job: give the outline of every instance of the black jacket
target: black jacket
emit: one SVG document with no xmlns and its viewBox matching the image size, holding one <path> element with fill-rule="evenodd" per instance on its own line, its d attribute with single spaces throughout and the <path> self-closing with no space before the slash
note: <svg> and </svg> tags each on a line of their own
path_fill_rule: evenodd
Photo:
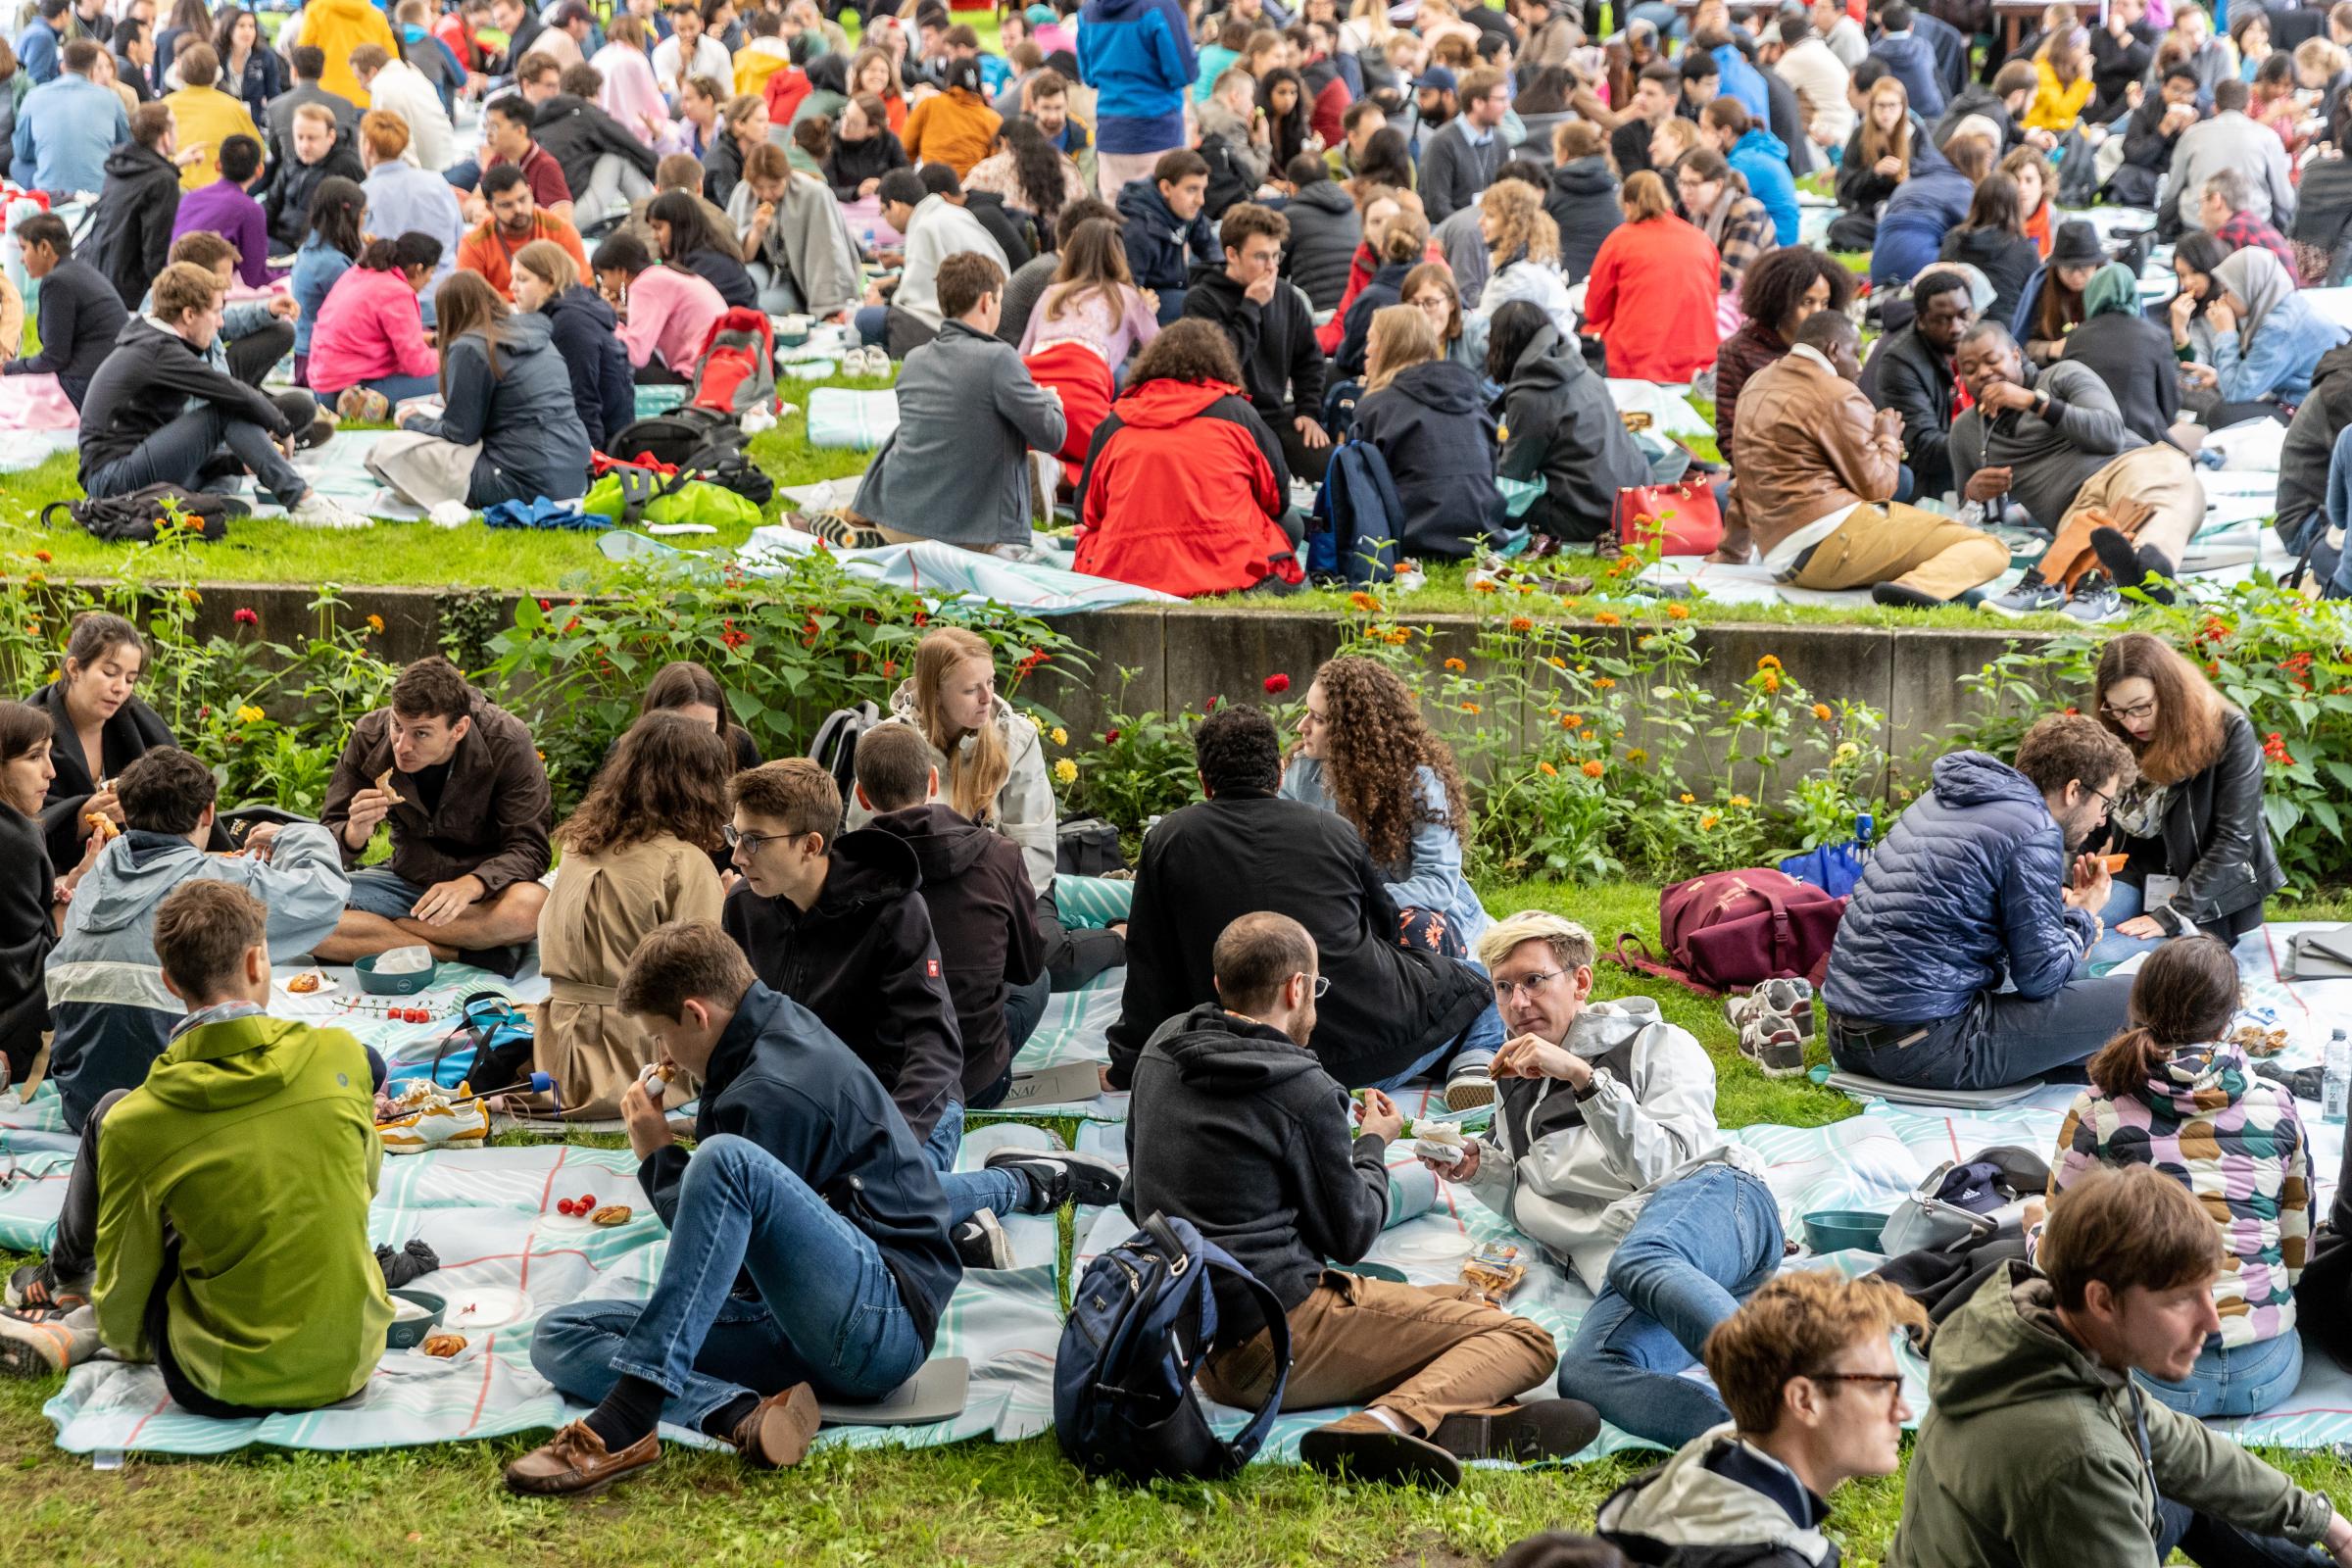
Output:
<svg viewBox="0 0 2352 1568">
<path fill-rule="evenodd" d="M 861 182 L 869 178 L 877 180 L 893 170 L 909 166 L 907 157 L 896 133 L 877 128 L 877 133 L 860 142 L 850 142 L 835 138 L 824 166 L 825 177 L 837 198 L 846 202 L 858 199 Z"/>
<path fill-rule="evenodd" d="M 1133 1220 L 1159 1212 L 1188 1220 L 1263 1283 L 1289 1312 L 1318 1285 L 1326 1261 L 1360 1261 L 1387 1223 L 1389 1200 L 1383 1138 L 1353 1133 L 1348 1093 L 1307 1050 L 1268 1025 L 1236 1016 L 1207 1002 L 1158 1027 L 1135 1064 L 1127 1133 L 1129 1171 L 1121 1190 L 1121 1205 Z M 1262 1318 L 1244 1291 L 1218 1279 L 1220 1347 L 1244 1343 L 1256 1332 Z"/>
<path fill-rule="evenodd" d="M 2171 107 L 2157 94 L 2148 94 L 2130 117 L 2125 133 L 2124 163 L 2149 170 L 2160 179 L 2169 171 L 2174 150 L 2181 132 L 2164 134 L 2161 127 Z"/>
<path fill-rule="evenodd" d="M 1630 117 L 1610 132 L 1610 151 L 1622 177 L 1630 177 L 1633 173 L 1651 170 L 1649 148 L 1654 128 L 1638 117 Z"/>
<path fill-rule="evenodd" d="M 1410 261 L 1382 263 L 1351 303 L 1344 318 L 1344 332 L 1340 349 L 1331 364 L 1341 378 L 1359 379 L 1365 374 L 1371 318 L 1378 310 L 1400 303 L 1403 280 L 1420 259 Z"/>
<path fill-rule="evenodd" d="M 804 912 L 787 900 L 762 898 L 743 884 L 730 893 L 722 911 L 722 927 L 742 947 L 760 979 L 815 1013 L 880 1080 L 919 1141 L 926 1139 L 956 1091 L 963 1063 L 960 1038 L 929 915 L 917 892 L 921 879 L 915 855 L 905 839 L 864 828 L 840 835 L 831 848 L 831 868 L 815 906 Z"/>
<path fill-rule="evenodd" d="M 2330 349 L 2320 358 L 2314 372 L 2312 389 L 2291 419 L 2281 448 L 2275 527 L 2289 549 L 2300 552 L 2307 542 L 2305 529 L 2315 522 L 2325 532 L 2328 476 L 2335 441 L 2346 425 L 2352 425 L 2352 343 Z"/>
<path fill-rule="evenodd" d="M 1256 183 L 1250 179 L 1237 160 L 1229 136 L 1214 134 L 1204 138 L 1196 150 L 1209 166 L 1208 181 L 1200 216 L 1212 223 L 1220 220 L 1230 207 L 1252 199 Z"/>
<path fill-rule="evenodd" d="M 757 982 L 742 998 L 707 1067 L 694 1129 L 699 1144 L 723 1134 L 744 1138 L 783 1162 L 853 1227 L 872 1241 L 893 1277 L 915 1332 L 929 1349 L 941 1312 L 961 1277 L 961 1267 L 949 1237 L 948 1206 L 929 1156 L 869 1073 L 809 1010 Z M 675 1143 L 657 1151 L 641 1163 L 637 1178 L 666 1227 L 674 1227 L 681 1187 L 692 1156 Z"/>
<path fill-rule="evenodd" d="M 2170 907 L 2200 928 L 2233 941 L 2262 923 L 2265 899 L 2285 884 L 2271 842 L 2263 808 L 2265 759 L 2251 720 L 2233 709 L 2226 715 L 2223 753 L 2213 764 L 2173 787 L 2156 836 L 2132 838 L 2117 825 L 2111 833 L 2110 850 L 2131 857 L 2119 879 L 2142 886 L 2150 874 L 2176 875 L 2182 883 Z"/>
<path fill-rule="evenodd" d="M 616 318 L 609 305 L 587 286 L 576 285 L 550 300 L 544 309 L 556 347 L 569 374 L 575 405 L 592 449 L 604 450 L 607 440 L 627 426 L 635 418 L 632 371 L 625 349 L 616 335 Z"/>
<path fill-rule="evenodd" d="M 1984 319 L 2005 323 L 2013 318 L 2024 288 L 2041 262 L 2033 240 L 1995 228 L 1955 229 L 1945 235 L 1938 253 L 1940 261 L 1970 264 L 1983 272 L 1995 291 L 1994 300 L 1984 313 Z"/>
<path fill-rule="evenodd" d="M 1045 951 L 1037 924 L 1036 896 L 1025 869 L 1021 850 L 1003 835 L 973 823 L 947 805 L 935 802 L 874 816 L 869 827 L 902 838 L 913 852 L 921 873 L 920 893 L 930 919 L 962 1042 L 961 1098 L 969 1105 L 1007 1072 L 1014 1050 L 1005 1025 L 1004 1005 L 1007 987 L 1031 984 L 1044 968 Z"/>
<path fill-rule="evenodd" d="M 1623 220 L 1618 199 L 1620 182 L 1603 156 L 1595 154 L 1557 166 L 1551 172 L 1543 207 L 1559 227 L 1561 270 L 1565 280 L 1572 284 L 1587 278 L 1600 244 Z"/>
<path fill-rule="evenodd" d="M 1401 547 L 1412 555 L 1461 559 L 1475 552 L 1479 536 L 1496 537 L 1512 528 L 1494 479 L 1495 422 L 1484 404 L 1478 373 L 1461 364 L 1443 360 L 1409 366 L 1384 388 L 1361 399 L 1355 409 L 1354 435 L 1379 451 L 1387 464 L 1404 512 Z"/>
<path fill-rule="evenodd" d="M 532 135 L 542 148 L 557 160 L 575 198 L 588 190 L 599 156 L 617 154 L 650 181 L 657 172 L 658 156 L 601 107 L 568 93 L 560 93 L 543 102 L 535 115 Z M 713 197 L 723 207 L 724 197 Z"/>
<path fill-rule="evenodd" d="M 2132 83 L 2144 80 L 2153 62 L 2157 30 L 2144 21 L 2128 26 L 2126 38 L 2120 41 L 2103 25 L 2093 26 L 2089 38 L 2094 94 L 2082 118 L 2092 123 L 2107 123 L 2123 112 L 2127 104 L 2127 89 Z"/>
<path fill-rule="evenodd" d="M 1252 404 L 1278 432 L 1298 415 L 1320 416 L 1327 362 L 1315 340 L 1312 315 L 1304 298 L 1294 286 L 1279 283 L 1264 308 L 1246 298 L 1244 285 L 1227 276 L 1222 264 L 1200 264 L 1193 268 L 1182 315 L 1208 319 L 1223 328 L 1234 345 Z"/>
<path fill-rule="evenodd" d="M 706 178 L 706 195 L 714 204 L 724 209 L 735 187 L 743 177 L 744 150 L 721 122 L 703 157 Z"/>
<path fill-rule="evenodd" d="M 1546 327 L 1531 340 L 1512 368 L 1501 399 L 1499 428 L 1502 444 L 1496 466 L 1497 476 L 1523 481 L 1543 478 L 1546 489 L 1520 517 L 1538 531 L 1569 544 L 1591 543 L 1608 535 L 1619 490 L 1647 483 L 1650 469 L 1616 410 L 1603 378 L 1592 369 L 1575 344 L 1564 343 L 1555 328 Z"/>
<path fill-rule="evenodd" d="M 1031 242 L 1031 231 L 1010 213 L 1002 194 L 988 191 L 966 192 L 964 205 L 967 211 L 998 243 L 1007 259 L 1007 274 L 1033 259 L 1036 252 Z"/>
<path fill-rule="evenodd" d="M 1477 971 L 1455 960 L 1398 945 L 1396 909 L 1356 830 L 1337 813 L 1269 795 L 1215 798 L 1172 812 L 1147 835 L 1141 851 L 1128 937 L 1128 965 L 1120 1018 L 1108 1032 L 1111 1085 L 1126 1088 L 1144 1047 L 1165 1021 L 1215 999 L 1210 958 L 1215 938 L 1235 917 L 1270 909 L 1299 920 L 1316 943 L 1321 974 L 1331 980 L 1312 1050 L 1332 1076 L 1352 1087 L 1392 1078 L 1466 1029 L 1492 998 Z"/>
<path fill-rule="evenodd" d="M 677 265 L 710 282 L 729 308 L 758 309 L 758 288 L 741 260 L 706 247 L 675 259 Z"/>
<path fill-rule="evenodd" d="M 203 399 L 278 436 L 289 432 L 289 421 L 270 397 L 215 368 L 184 338 L 132 315 L 117 335 L 116 346 L 93 378 L 81 408 L 79 431 L 79 476 L 85 488 L 96 470 L 132 451 L 150 435 L 184 413 L 190 399 Z"/>
<path fill-rule="evenodd" d="M 83 247 L 85 259 L 111 281 L 125 311 L 135 310 L 167 261 L 181 191 L 179 171 L 168 158 L 131 140 L 112 148 L 104 164 L 105 178 Z"/>
<path fill-rule="evenodd" d="M 299 249 L 310 233 L 309 211 L 318 188 L 324 179 L 338 176 L 357 182 L 365 180 L 365 171 L 356 153 L 339 142 L 317 164 L 305 165 L 290 156 L 276 165 L 263 193 L 263 203 L 271 240 L 288 251 Z"/>
<path fill-rule="evenodd" d="M 55 373 L 68 396 L 78 408 L 127 318 L 127 313 L 108 278 L 78 255 L 60 263 L 41 280 L 38 303 L 39 353 L 7 363 L 6 373 Z"/>
<path fill-rule="evenodd" d="M 1335 309 L 1346 288 L 1354 252 L 1361 241 L 1360 218 L 1352 201 L 1341 186 L 1329 180 L 1318 180 L 1299 189 L 1283 210 L 1291 227 L 1283 261 L 1284 276 L 1305 293 L 1315 312 Z"/>
<path fill-rule="evenodd" d="M 1918 338 L 1915 327 L 1908 325 L 1883 339 L 1869 360 L 1858 385 L 1875 408 L 1895 410 L 1902 415 L 1904 461 L 1915 476 L 1917 495 L 1939 496 L 1953 489 L 1954 478 L 1948 447 L 1957 380 L 1951 361 Z"/>
<path fill-rule="evenodd" d="M 0 803 L 0 1053 L 5 1054 L 12 1081 L 23 1082 L 50 1025 L 44 982 L 44 963 L 57 939 L 51 915 L 55 868 L 43 841 L 42 824 Z"/>
<path fill-rule="evenodd" d="M 1222 253 L 1204 210 L 1186 221 L 1177 219 L 1150 176 L 1127 182 L 1121 188 L 1114 204 L 1124 225 L 1120 237 L 1136 286 L 1160 293 L 1164 304 L 1171 294 L 1181 294 L 1187 285 L 1188 266 L 1193 263 L 1220 268 Z"/>
<path fill-rule="evenodd" d="M 2083 321 L 2068 335 L 2064 357 L 2089 366 L 2113 393 L 2126 426 L 2144 443 L 2161 443 L 2180 413 L 2179 365 L 2168 330 L 2141 315 L 2108 312 Z"/>
<path fill-rule="evenodd" d="M 53 682 L 25 699 L 28 705 L 49 714 L 53 730 L 51 759 L 54 772 L 38 820 L 51 865 L 72 868 L 81 858 L 84 837 L 80 821 L 83 805 L 97 791 L 67 710 L 62 682 Z M 101 727 L 101 760 L 106 779 L 118 779 L 124 768 L 152 750 L 177 746 L 176 738 L 161 717 L 137 696 L 130 697 Z M 227 848 L 225 836 L 217 833 L 214 848 Z"/>
</svg>

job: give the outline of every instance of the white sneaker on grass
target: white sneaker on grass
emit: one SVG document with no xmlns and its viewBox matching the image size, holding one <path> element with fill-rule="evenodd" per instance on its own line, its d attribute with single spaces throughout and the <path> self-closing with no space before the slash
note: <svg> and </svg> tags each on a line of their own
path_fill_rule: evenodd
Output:
<svg viewBox="0 0 2352 1568">
<path fill-rule="evenodd" d="M 93 1307 L 83 1305 L 62 1315 L 35 1317 L 8 1313 L 0 1314 L 0 1376 L 36 1380 L 64 1372 L 95 1355 L 100 1345 Z"/>
<path fill-rule="evenodd" d="M 289 510 L 289 520 L 305 526 L 335 529 L 361 529 L 372 526 L 372 519 L 314 488 L 297 504 Z"/>
</svg>

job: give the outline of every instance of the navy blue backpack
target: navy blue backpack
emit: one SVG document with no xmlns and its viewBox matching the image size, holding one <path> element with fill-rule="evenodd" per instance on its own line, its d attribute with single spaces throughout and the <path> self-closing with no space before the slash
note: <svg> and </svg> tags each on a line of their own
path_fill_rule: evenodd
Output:
<svg viewBox="0 0 2352 1568">
<path fill-rule="evenodd" d="M 1287 1317 L 1270 1290 L 1186 1220 L 1154 1213 L 1143 1222 L 1143 1231 L 1094 1260 L 1077 1284 L 1054 1365 L 1054 1415 L 1057 1438 L 1066 1455 L 1088 1473 L 1142 1483 L 1155 1478 L 1226 1479 L 1253 1457 L 1280 1411 L 1292 1356 Z M 1193 1380 L 1217 1336 L 1217 1314 L 1211 1273 L 1240 1282 L 1251 1294 L 1270 1332 L 1277 1375 L 1262 1406 L 1230 1443 L 1215 1436 L 1193 1389 Z"/>
</svg>

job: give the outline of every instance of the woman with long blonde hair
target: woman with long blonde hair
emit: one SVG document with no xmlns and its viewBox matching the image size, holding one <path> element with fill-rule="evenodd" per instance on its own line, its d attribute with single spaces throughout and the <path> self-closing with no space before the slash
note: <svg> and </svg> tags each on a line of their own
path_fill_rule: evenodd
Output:
<svg viewBox="0 0 2352 1568">
<path fill-rule="evenodd" d="M 1489 324 L 1494 312 L 1513 300 L 1523 300 L 1541 307 L 1564 336 L 1572 338 L 1578 327 L 1560 265 L 1559 225 L 1543 208 L 1544 190 L 1517 180 L 1498 181 L 1486 192 L 1479 209 L 1480 233 L 1489 251 L 1492 271 L 1476 309 L 1465 322 L 1464 341 L 1471 365 L 1484 363 Z"/>
<path fill-rule="evenodd" d="M 1379 451 L 1391 473 L 1402 512 L 1400 545 L 1406 554 L 1462 559 L 1478 550 L 1481 539 L 1498 539 L 1512 532 L 1494 473 L 1496 445 L 1495 421 L 1486 405 L 1477 371 L 1444 357 L 1428 316 L 1413 306 L 1394 304 L 1374 313 L 1368 339 L 1366 392 L 1356 406 L 1354 435 Z"/>
</svg>

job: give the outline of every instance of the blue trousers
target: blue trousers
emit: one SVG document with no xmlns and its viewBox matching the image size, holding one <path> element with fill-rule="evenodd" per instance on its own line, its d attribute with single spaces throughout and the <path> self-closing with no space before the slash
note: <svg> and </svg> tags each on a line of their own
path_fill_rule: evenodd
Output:
<svg viewBox="0 0 2352 1568">
<path fill-rule="evenodd" d="M 2105 973 L 2116 965 L 2139 954 L 2153 951 L 2170 938 L 2134 938 L 2116 935 L 2115 927 L 2144 911 L 2144 894 L 2141 888 L 2119 880 L 2113 882 L 2106 906 L 2099 912 L 2104 928 L 2101 938 L 2086 953 L 2075 971 L 2076 979 Z"/>
<path fill-rule="evenodd" d="M 928 1354 L 875 1244 L 826 1203 L 795 1171 L 750 1140 L 723 1134 L 699 1146 L 687 1167 L 661 1277 L 647 1301 L 588 1300 L 558 1307 L 541 1319 L 530 1349 L 534 1367 L 567 1396 L 590 1403 L 601 1401 L 621 1375 L 640 1377 L 665 1390 L 664 1420 L 692 1428 L 746 1391 L 764 1397 L 806 1381 L 827 1396 L 875 1399 L 910 1378 Z M 739 1271 L 748 1271 L 758 1290 L 756 1300 L 732 1295 Z"/>
<path fill-rule="evenodd" d="M 2209 1348 L 2201 1351 L 2189 1376 L 2177 1384 L 2134 1373 L 2135 1381 L 2152 1396 L 2180 1413 L 2199 1418 L 2249 1416 L 2269 1411 L 2292 1395 L 2298 1386 L 2304 1359 L 2300 1335 L 2292 1330 L 2269 1340 L 2234 1348 Z"/>
<path fill-rule="evenodd" d="M 85 493 L 95 498 L 127 494 L 153 484 L 170 483 L 192 489 L 200 473 L 223 448 L 254 474 L 261 488 L 277 503 L 290 508 L 305 498 L 311 487 L 260 424 L 227 415 L 218 404 L 201 403 L 151 433 L 134 449 L 89 474 Z M 292 418 L 291 399 L 298 397 L 310 412 L 294 422 L 299 431 L 316 416 L 310 393 L 285 394 L 280 404 Z"/>
<path fill-rule="evenodd" d="M 1017 1173 L 1007 1170 L 957 1171 L 955 1167 L 963 1132 L 965 1113 L 962 1103 L 951 1103 L 940 1117 L 924 1147 L 940 1176 L 940 1184 L 947 1197 L 951 1224 L 960 1224 L 984 1207 L 1002 1216 L 1021 1211 L 1030 1194 L 1029 1183 Z"/>
</svg>

